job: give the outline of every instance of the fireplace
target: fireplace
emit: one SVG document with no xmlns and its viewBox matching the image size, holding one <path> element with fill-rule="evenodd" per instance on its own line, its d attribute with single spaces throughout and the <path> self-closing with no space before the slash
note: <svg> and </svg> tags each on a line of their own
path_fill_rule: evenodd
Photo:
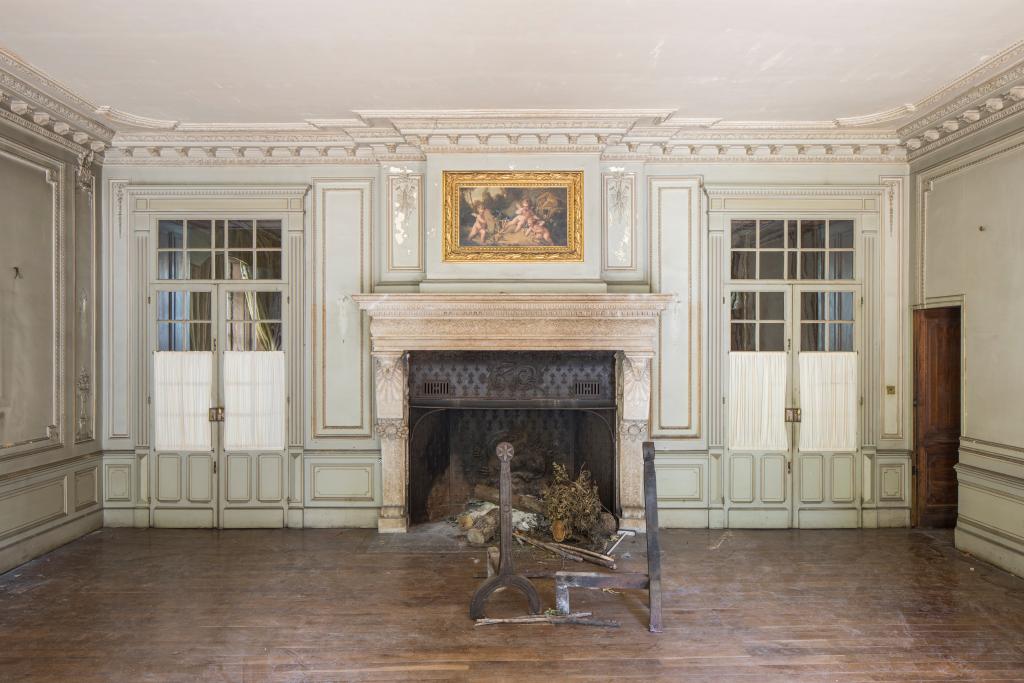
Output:
<svg viewBox="0 0 1024 683">
<path fill-rule="evenodd" d="M 615 478 L 615 358 L 613 352 L 483 351 L 448 352 L 422 351 L 408 354 L 409 453 L 409 514 L 412 523 L 438 520 L 461 512 L 467 502 L 497 488 L 499 464 L 494 452 L 497 444 L 505 440 L 513 444 L 516 454 L 512 469 L 514 492 L 539 497 L 552 478 L 554 465 L 559 463 L 575 478 L 584 467 L 591 473 L 604 506 L 609 510 L 617 509 Z"/>
<path fill-rule="evenodd" d="M 529 411 L 574 411 L 574 415 L 548 419 L 563 422 L 557 430 L 564 435 L 584 431 L 600 433 L 593 425 L 579 423 L 605 416 L 611 423 L 612 455 L 593 467 L 610 467 L 614 474 L 603 484 L 621 528 L 644 531 L 642 441 L 647 438 L 651 406 L 652 365 L 659 338 L 659 317 L 674 297 L 662 294 L 537 294 L 394 293 L 353 295 L 353 299 L 369 316 L 374 379 L 375 433 L 380 442 L 382 503 L 378 519 L 379 532 L 406 532 L 414 502 L 426 514 L 421 493 L 411 494 L 412 467 L 431 467 L 430 476 L 452 484 L 442 473 L 452 468 L 453 430 L 466 421 L 478 425 L 467 430 L 488 431 L 478 421 L 492 418 L 495 429 L 526 430 L 530 424 L 544 424 Z M 601 386 L 564 382 L 558 394 L 490 394 L 490 403 L 478 405 L 485 396 L 452 394 L 452 379 L 443 377 L 409 378 L 416 371 L 418 353 L 456 351 L 497 353 L 550 352 L 563 366 L 585 356 L 573 352 L 602 353 L 601 367 L 609 374 Z M 583 454 L 601 450 L 588 438 L 577 437 L 570 445 L 551 449 L 571 453 L 575 464 Z M 419 424 L 430 429 L 434 442 L 419 444 Z M 456 411 L 528 411 L 517 415 L 501 412 L 456 416 Z M 516 387 L 517 370 L 501 371 Z M 454 384 L 472 386 L 469 374 Z M 449 495 L 443 505 L 450 505 L 458 497 Z M 419 452 L 428 454 L 414 461 L 409 457 Z M 464 460 L 459 460 L 460 474 L 467 471 Z M 445 418 L 433 417 L 422 412 L 432 410 Z M 485 472 L 484 463 L 477 462 L 479 472 Z M 471 451 L 469 473 L 474 472 Z M 420 419 L 435 420 L 433 426 Z"/>
</svg>

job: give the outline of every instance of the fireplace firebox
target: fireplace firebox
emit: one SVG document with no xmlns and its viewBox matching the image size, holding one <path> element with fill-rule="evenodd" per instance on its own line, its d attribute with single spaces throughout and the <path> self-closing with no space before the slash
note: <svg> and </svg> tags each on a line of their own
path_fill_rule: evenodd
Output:
<svg viewBox="0 0 1024 683">
<path fill-rule="evenodd" d="M 513 491 L 538 497 L 552 477 L 555 463 L 560 464 L 574 477 L 584 468 L 589 470 L 596 484 L 603 504 L 608 510 L 617 510 L 615 454 L 616 397 L 615 388 L 615 357 L 613 352 L 481 351 L 417 351 L 409 354 L 408 389 L 409 415 L 409 512 L 412 523 L 432 521 L 460 513 L 468 501 L 498 487 L 499 464 L 494 449 L 502 440 L 514 444 L 516 455 L 512 472 Z"/>
</svg>

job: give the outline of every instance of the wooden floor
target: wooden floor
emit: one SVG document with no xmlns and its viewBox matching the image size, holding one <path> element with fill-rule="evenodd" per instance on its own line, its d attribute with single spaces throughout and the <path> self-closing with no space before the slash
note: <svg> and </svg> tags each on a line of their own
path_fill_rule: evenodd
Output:
<svg viewBox="0 0 1024 683">
<path fill-rule="evenodd" d="M 482 554 L 423 533 L 389 537 L 362 530 L 203 531 L 103 529 L 0 577 L 0 680 L 105 681 L 597 680 L 748 681 L 1024 681 L 1024 581 L 954 551 L 949 532 L 895 530 L 803 531 L 663 531 L 665 632 L 657 636 L 646 631 L 645 592 L 575 594 L 573 607 L 622 622 L 621 629 L 540 625 L 474 627 L 467 614 L 468 601 L 483 571 Z M 489 615 L 511 615 L 526 610 L 517 594 L 500 593 Z M 550 581 L 537 580 L 545 606 L 553 604 Z M 642 562 L 640 543 L 631 546 L 632 562 Z"/>
</svg>

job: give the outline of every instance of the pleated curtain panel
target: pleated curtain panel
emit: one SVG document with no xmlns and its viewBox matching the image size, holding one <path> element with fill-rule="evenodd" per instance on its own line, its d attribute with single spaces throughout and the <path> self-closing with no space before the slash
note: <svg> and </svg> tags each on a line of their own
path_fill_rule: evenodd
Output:
<svg viewBox="0 0 1024 683">
<path fill-rule="evenodd" d="M 285 448 L 285 357 L 283 351 L 226 351 L 223 355 L 224 401 L 225 418 L 224 425 L 224 449 L 229 451 L 248 450 L 280 450 Z"/>
<path fill-rule="evenodd" d="M 154 428 L 154 448 L 159 451 L 208 451 L 212 450 L 211 433 L 208 411 L 212 404 L 213 352 L 156 352 L 154 360 L 154 385 L 153 397 L 155 421 Z"/>
<path fill-rule="evenodd" d="M 784 352 L 729 352 L 729 445 L 732 450 L 787 450 L 789 446 L 785 417 L 788 354 Z"/>
<path fill-rule="evenodd" d="M 799 445 L 800 451 L 852 451 L 856 449 L 857 433 L 857 354 L 853 352 L 802 352 L 798 355 L 801 414 Z"/>
</svg>

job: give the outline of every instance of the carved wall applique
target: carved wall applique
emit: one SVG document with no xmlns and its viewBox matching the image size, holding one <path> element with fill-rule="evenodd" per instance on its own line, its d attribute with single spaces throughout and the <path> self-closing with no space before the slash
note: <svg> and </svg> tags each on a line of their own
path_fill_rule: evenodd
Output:
<svg viewBox="0 0 1024 683">
<path fill-rule="evenodd" d="M 620 431 L 623 436 L 631 442 L 636 442 L 645 440 L 648 432 L 648 422 L 645 420 L 620 420 Z"/>
<path fill-rule="evenodd" d="M 88 371 L 83 367 L 77 379 L 76 388 L 78 407 L 75 438 L 77 442 L 86 441 L 92 438 L 92 421 L 89 413 L 89 409 L 91 394 L 91 377 Z"/>
<path fill-rule="evenodd" d="M 651 358 L 646 356 L 637 356 L 625 354 L 622 358 L 623 418 L 629 420 L 647 420 L 650 402 L 651 388 Z"/>
<path fill-rule="evenodd" d="M 381 418 L 376 420 L 375 429 L 376 433 L 381 439 L 391 441 L 401 439 L 405 439 L 408 435 L 408 426 L 406 421 L 402 418 Z"/>
<path fill-rule="evenodd" d="M 605 223 L 605 268 L 610 270 L 621 269 L 630 269 L 634 267 L 635 195 L 635 174 L 627 173 L 622 170 L 615 170 L 604 175 L 606 213 L 604 217 Z"/>
<path fill-rule="evenodd" d="M 380 354 L 374 356 L 374 362 L 376 381 L 377 414 L 383 418 L 403 417 L 405 407 L 406 365 L 404 356 L 399 354 Z"/>
<path fill-rule="evenodd" d="M 91 151 L 79 154 L 78 163 L 76 170 L 76 184 L 79 190 L 91 194 L 93 193 L 95 184 L 95 176 L 92 169 L 94 161 L 94 152 Z"/>
<path fill-rule="evenodd" d="M 388 215 L 390 238 L 387 253 L 387 270 L 392 271 L 419 271 L 424 270 L 422 224 L 424 219 L 422 190 L 423 174 L 407 171 L 387 177 L 387 185 L 389 210 Z"/>
</svg>

